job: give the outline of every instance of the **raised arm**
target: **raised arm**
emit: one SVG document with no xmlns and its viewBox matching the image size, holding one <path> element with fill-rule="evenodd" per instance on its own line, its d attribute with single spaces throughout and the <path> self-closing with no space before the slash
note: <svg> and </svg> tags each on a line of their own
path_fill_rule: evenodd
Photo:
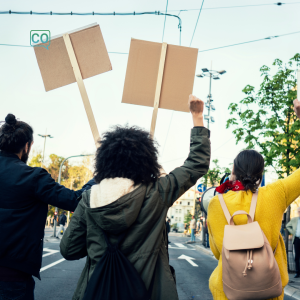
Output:
<svg viewBox="0 0 300 300">
<path fill-rule="evenodd" d="M 191 132 L 190 151 L 189 156 L 181 167 L 177 168 L 167 175 L 158 179 L 158 188 L 161 196 L 166 206 L 170 207 L 178 198 L 197 182 L 198 179 L 207 173 L 210 161 L 210 131 L 204 128 L 203 115 L 204 105 L 203 101 L 190 94 L 189 101 L 189 105 L 192 116 L 194 127 Z"/>
<path fill-rule="evenodd" d="M 73 211 L 75 210 L 79 202 L 78 197 L 80 197 L 82 193 L 85 189 L 89 189 L 95 183 L 93 179 L 88 182 L 81 190 L 75 191 L 69 189 L 57 183 L 46 170 L 41 168 L 37 174 L 35 180 L 35 197 L 41 201 L 46 203 L 66 210 Z"/>
</svg>

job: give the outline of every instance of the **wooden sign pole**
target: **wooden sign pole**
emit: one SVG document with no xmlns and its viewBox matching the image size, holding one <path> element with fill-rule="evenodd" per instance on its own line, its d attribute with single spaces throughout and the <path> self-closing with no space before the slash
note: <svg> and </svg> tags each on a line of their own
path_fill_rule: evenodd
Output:
<svg viewBox="0 0 300 300">
<path fill-rule="evenodd" d="M 151 137 L 153 138 L 154 136 L 155 129 L 158 111 L 159 104 L 160 100 L 161 89 L 163 76 L 164 70 L 165 61 L 167 48 L 167 43 L 162 43 L 162 46 L 160 59 L 158 73 L 156 86 L 154 102 L 154 107 L 153 112 L 151 125 L 150 132 Z"/>
<path fill-rule="evenodd" d="M 80 70 L 75 54 L 70 38 L 69 34 L 64 34 L 63 37 L 66 47 L 71 63 L 74 73 L 79 89 L 83 102 L 88 119 L 93 136 L 95 143 L 96 147 L 98 147 L 98 142 L 100 138 L 100 137 L 91 106 L 89 100 L 85 87 Z"/>
</svg>

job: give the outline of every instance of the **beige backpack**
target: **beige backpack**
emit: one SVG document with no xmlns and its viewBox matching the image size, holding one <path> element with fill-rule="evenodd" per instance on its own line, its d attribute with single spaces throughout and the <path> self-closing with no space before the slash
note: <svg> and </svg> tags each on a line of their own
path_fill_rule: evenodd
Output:
<svg viewBox="0 0 300 300">
<path fill-rule="evenodd" d="M 222 271 L 223 289 L 225 294 L 229 300 L 266 299 L 279 297 L 282 293 L 282 286 L 280 272 L 271 247 L 264 233 L 260 227 L 257 221 L 253 222 L 256 206 L 258 193 L 256 191 L 253 195 L 249 214 L 242 210 L 235 212 L 231 217 L 223 197 L 220 193 L 218 196 L 225 216 L 229 225 L 225 225 L 222 252 Z M 244 214 L 248 216 L 248 223 L 244 225 L 235 225 L 233 221 L 233 216 Z"/>
</svg>

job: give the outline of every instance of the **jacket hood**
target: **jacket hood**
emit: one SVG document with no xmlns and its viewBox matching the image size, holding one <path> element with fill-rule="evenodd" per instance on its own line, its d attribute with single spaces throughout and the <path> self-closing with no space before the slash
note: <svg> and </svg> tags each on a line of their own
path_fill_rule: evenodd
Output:
<svg viewBox="0 0 300 300">
<path fill-rule="evenodd" d="M 146 193 L 146 186 L 142 185 L 135 187 L 132 180 L 124 178 L 114 178 L 112 179 L 105 179 L 99 184 L 92 186 L 92 189 L 83 194 L 83 201 L 86 207 L 86 211 L 87 217 L 97 224 L 101 228 L 111 234 L 119 234 L 129 228 L 136 220 L 140 212 Z"/>
</svg>

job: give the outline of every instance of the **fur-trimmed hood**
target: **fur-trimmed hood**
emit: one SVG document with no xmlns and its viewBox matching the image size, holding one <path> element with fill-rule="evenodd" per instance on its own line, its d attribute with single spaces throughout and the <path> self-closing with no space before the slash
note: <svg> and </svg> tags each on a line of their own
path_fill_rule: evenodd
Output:
<svg viewBox="0 0 300 300">
<path fill-rule="evenodd" d="M 114 234 L 118 234 L 131 226 L 135 221 L 138 216 L 144 200 L 146 190 L 146 186 L 134 186 L 134 182 L 132 180 L 125 178 L 112 178 L 102 180 L 99 184 L 93 185 L 90 192 L 89 203 L 85 203 L 88 207 L 86 212 L 92 217 L 99 227 L 108 232 Z"/>
</svg>

